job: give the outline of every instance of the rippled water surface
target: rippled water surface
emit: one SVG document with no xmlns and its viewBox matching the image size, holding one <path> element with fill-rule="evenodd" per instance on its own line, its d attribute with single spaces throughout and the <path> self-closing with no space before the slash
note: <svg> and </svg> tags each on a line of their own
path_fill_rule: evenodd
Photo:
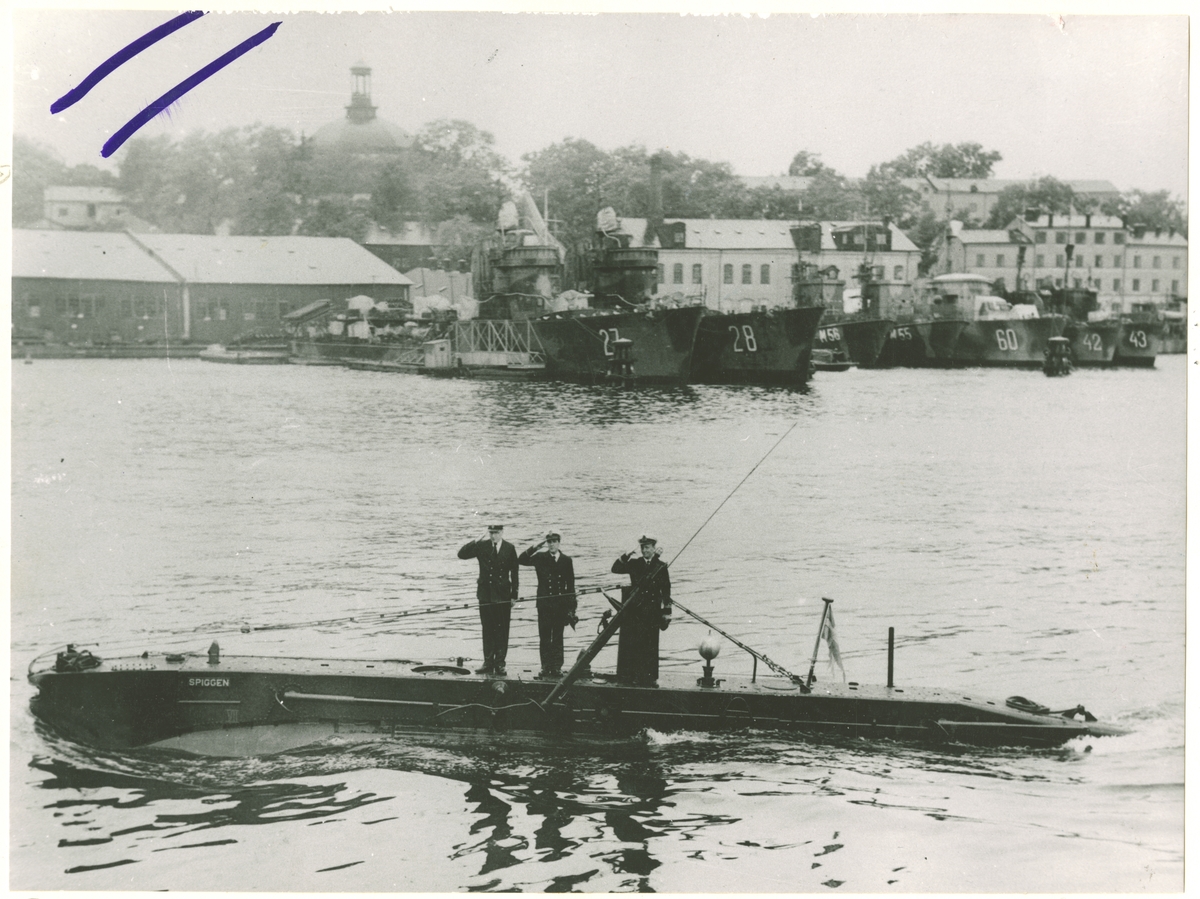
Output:
<svg viewBox="0 0 1200 899">
<path fill-rule="evenodd" d="M 217 366 L 195 361 L 42 361 L 13 367 L 10 835 L 10 887 L 23 890 L 542 891 L 1162 891 L 1183 889 L 1185 358 L 1174 355 L 1147 371 L 1078 371 L 1067 378 L 994 370 L 819 373 L 809 392 L 717 387 L 641 390 L 451 381 L 323 368 Z M 644 532 L 660 538 L 680 601 L 793 670 L 807 669 L 823 596 L 832 596 L 849 679 L 884 683 L 886 628 L 897 628 L 896 683 L 948 687 L 1000 698 L 1018 693 L 1057 708 L 1080 704 L 1134 732 L 1041 752 L 937 750 L 858 741 L 785 742 L 773 735 L 646 734 L 638 740 L 599 742 L 509 738 L 345 739 L 262 759 L 216 760 L 152 752 L 102 753 L 67 743 L 32 723 L 25 667 L 36 653 L 71 640 L 97 646 L 100 655 L 173 647 L 201 651 L 215 638 L 229 654 L 444 659 L 479 656 L 478 619 L 470 610 L 410 618 L 384 628 L 355 622 L 240 634 L 239 624 L 295 624 L 471 600 L 476 570 L 454 553 L 496 518 L 519 550 L 559 529 L 581 585 L 613 583 L 608 566 Z M 663 666 L 699 674 L 701 626 L 680 616 L 663 637 Z M 509 670 L 537 666 L 533 603 L 515 611 Z M 602 604 L 585 596 L 568 657 L 592 635 Z M 749 673 L 749 658 L 726 643 L 717 673 Z"/>
</svg>

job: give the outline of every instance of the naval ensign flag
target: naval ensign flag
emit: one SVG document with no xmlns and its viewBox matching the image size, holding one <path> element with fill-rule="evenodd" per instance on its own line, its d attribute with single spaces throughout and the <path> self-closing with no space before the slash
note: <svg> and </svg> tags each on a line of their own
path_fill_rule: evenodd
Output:
<svg viewBox="0 0 1200 899">
<path fill-rule="evenodd" d="M 835 663 L 841 671 L 843 682 L 846 678 L 836 634 L 832 605 L 829 604 L 822 634 L 826 642 L 829 654 L 830 671 Z"/>
</svg>

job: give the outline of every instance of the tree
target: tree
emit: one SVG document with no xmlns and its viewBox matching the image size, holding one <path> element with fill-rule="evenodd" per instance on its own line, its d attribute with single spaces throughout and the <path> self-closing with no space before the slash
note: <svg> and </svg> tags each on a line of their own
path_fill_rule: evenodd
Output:
<svg viewBox="0 0 1200 899">
<path fill-rule="evenodd" d="M 814 176 L 808 187 L 799 195 L 802 206 L 800 213 L 802 218 L 813 220 L 842 220 L 859 218 L 863 211 L 863 195 L 845 177 L 829 169 Z"/>
<path fill-rule="evenodd" d="M 53 149 L 21 135 L 13 135 L 13 200 L 12 215 L 13 225 L 18 227 L 33 225 L 44 218 L 44 192 L 46 187 L 59 186 L 118 187 L 115 174 L 90 164 L 80 164 L 69 168 Z"/>
<path fill-rule="evenodd" d="M 481 242 L 490 230 L 487 226 L 472 221 L 466 216 L 460 215 L 439 224 L 436 230 L 433 250 L 435 259 L 445 268 L 461 268 L 469 264 L 475 246 Z"/>
<path fill-rule="evenodd" d="M 663 206 L 665 213 L 679 218 L 732 217 L 739 204 L 744 206 L 747 189 L 728 163 L 694 159 L 683 153 L 672 153 L 661 151 Z"/>
<path fill-rule="evenodd" d="M 346 237 L 360 243 L 366 238 L 371 222 L 365 211 L 344 197 L 328 197 L 316 201 L 303 217 L 298 229 L 299 234 L 311 236 L 338 237 Z"/>
<path fill-rule="evenodd" d="M 868 211 L 872 218 L 886 218 L 898 224 L 916 216 L 921 206 L 921 197 L 920 193 L 904 185 L 899 176 L 878 166 L 872 166 L 867 175 L 860 184 L 860 190 L 866 202 Z"/>
<path fill-rule="evenodd" d="M 534 197 L 540 200 L 549 193 L 552 217 L 560 224 L 556 230 L 566 243 L 587 239 L 594 230 L 596 212 L 610 204 L 621 214 L 634 215 L 638 213 L 621 202 L 629 199 L 628 184 L 618 185 L 617 169 L 631 165 L 630 156 L 614 158 L 588 141 L 569 137 L 540 151 L 525 154 L 522 159 L 525 165 L 520 180 Z M 646 177 L 648 183 L 648 159 Z"/>
<path fill-rule="evenodd" d="M 289 235 L 297 225 L 301 207 L 298 168 L 299 148 L 294 136 L 288 129 L 256 126 L 244 130 L 243 137 L 246 144 L 246 169 L 238 173 L 240 182 L 232 233 L 251 235 Z"/>
<path fill-rule="evenodd" d="M 652 213 L 653 200 L 650 181 L 650 155 L 644 147 L 633 145 L 607 153 L 587 141 L 568 138 L 562 142 L 523 157 L 526 167 L 521 180 L 538 200 L 549 190 L 551 215 L 560 225 L 557 234 L 568 245 L 589 241 L 594 230 L 596 213 L 610 205 L 621 215 L 647 217 Z M 795 217 L 795 202 L 765 192 L 754 195 L 725 163 L 693 158 L 686 154 L 657 151 L 661 176 L 660 187 L 664 216 L 676 218 L 728 218 L 760 215 L 761 200 L 768 199 L 788 207 L 788 216 Z"/>
<path fill-rule="evenodd" d="M 370 211 L 372 218 L 381 225 L 392 230 L 397 230 L 419 205 L 418 196 L 414 188 L 408 168 L 397 159 L 387 163 L 377 175 L 371 192 Z"/>
<path fill-rule="evenodd" d="M 14 226 L 30 225 L 43 218 L 44 187 L 61 183 L 66 170 L 65 163 L 52 149 L 20 135 L 13 135 L 13 184 L 12 217 Z"/>
<path fill-rule="evenodd" d="M 1051 176 L 1045 176 L 1028 182 L 1009 186 L 1001 190 L 985 224 L 986 228 L 1003 228 L 1015 218 L 1021 216 L 1029 209 L 1036 209 L 1043 213 L 1069 213 L 1077 202 L 1073 189 L 1067 184 Z"/>
<path fill-rule="evenodd" d="M 1187 221 L 1184 203 L 1177 198 L 1172 198 L 1167 190 L 1148 192 L 1136 189 L 1123 193 L 1118 199 L 1104 202 L 1100 206 L 1100 211 L 1106 214 L 1118 216 L 1126 227 L 1142 226 L 1152 230 L 1175 230 L 1187 235 Z"/>
<path fill-rule="evenodd" d="M 119 186 L 135 213 L 169 232 L 211 234 L 218 225 L 229 222 L 235 230 L 238 216 L 253 185 L 250 148 L 242 129 L 231 128 L 214 134 L 199 131 L 191 132 L 175 143 L 165 136 L 136 139 L 128 143 L 119 164 Z"/>
<path fill-rule="evenodd" d="M 494 150 L 494 136 L 466 121 L 442 119 L 426 124 L 414 138 L 414 165 L 421 219 L 431 225 L 459 216 L 482 222 L 492 219 L 509 191 L 506 185 L 512 166 Z"/>
<path fill-rule="evenodd" d="M 729 213 L 729 217 L 738 218 L 753 218 L 795 220 L 800 213 L 802 192 L 797 190 L 785 190 L 777 185 L 753 187 L 743 194 L 741 202 L 735 203 Z"/>
<path fill-rule="evenodd" d="M 804 150 L 800 150 L 793 158 L 789 166 L 788 176 L 811 176 L 834 171 L 821 161 L 819 154 Z"/>
<path fill-rule="evenodd" d="M 925 207 L 914 217 L 901 226 L 907 235 L 921 251 L 921 257 L 918 266 L 918 275 L 925 276 L 931 272 L 937 259 L 939 246 L 945 235 L 948 225 L 931 210 Z"/>
<path fill-rule="evenodd" d="M 985 151 L 980 143 L 968 142 L 937 146 L 930 142 L 926 142 L 906 151 L 891 161 L 880 164 L 880 171 L 902 178 L 920 177 L 924 175 L 941 178 L 986 178 L 991 177 L 994 164 L 1003 159 L 1000 151 Z"/>
</svg>

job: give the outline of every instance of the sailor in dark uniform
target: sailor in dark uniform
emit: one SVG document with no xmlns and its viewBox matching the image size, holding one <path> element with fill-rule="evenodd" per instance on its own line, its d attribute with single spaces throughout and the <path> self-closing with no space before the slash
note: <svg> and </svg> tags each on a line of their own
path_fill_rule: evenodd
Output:
<svg viewBox="0 0 1200 899">
<path fill-rule="evenodd" d="M 542 542 L 522 552 L 518 558 L 519 564 L 534 567 L 538 576 L 537 603 L 541 666 L 539 677 L 561 676 L 564 657 L 563 636 L 565 625 L 577 623 L 576 610 L 577 606 L 572 559 L 560 551 L 560 534 L 551 531 Z M 546 551 L 538 552 L 544 546 Z"/>
<path fill-rule="evenodd" d="M 457 552 L 460 559 L 477 558 L 479 567 L 477 593 L 482 630 L 484 664 L 476 673 L 504 675 L 512 604 L 518 595 L 519 577 L 517 555 L 513 545 L 502 539 L 503 525 L 493 525 L 488 527 L 489 537 L 469 542 Z"/>
<path fill-rule="evenodd" d="M 632 604 L 621 620 L 618 648 L 617 674 L 619 681 L 650 686 L 657 685 L 659 632 L 669 627 L 672 611 L 671 592 L 668 566 L 659 557 L 661 551 L 653 538 L 642 536 L 639 541 L 641 556 L 631 552 L 624 553 L 612 565 L 612 573 L 631 575 L 631 586 L 621 588 L 624 601 Z"/>
</svg>

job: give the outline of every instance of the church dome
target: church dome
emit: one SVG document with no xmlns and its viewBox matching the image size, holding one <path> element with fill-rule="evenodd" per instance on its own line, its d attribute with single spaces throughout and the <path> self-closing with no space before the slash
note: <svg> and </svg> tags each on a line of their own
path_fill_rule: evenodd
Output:
<svg viewBox="0 0 1200 899">
<path fill-rule="evenodd" d="M 376 117 L 376 107 L 371 103 L 370 90 L 371 69 L 363 63 L 358 63 L 351 68 L 352 80 L 352 90 L 350 103 L 346 108 L 346 117 L 342 120 L 329 123 L 318 129 L 310 139 L 316 148 L 367 154 L 397 153 L 412 147 L 413 137 L 397 125 Z"/>
</svg>

